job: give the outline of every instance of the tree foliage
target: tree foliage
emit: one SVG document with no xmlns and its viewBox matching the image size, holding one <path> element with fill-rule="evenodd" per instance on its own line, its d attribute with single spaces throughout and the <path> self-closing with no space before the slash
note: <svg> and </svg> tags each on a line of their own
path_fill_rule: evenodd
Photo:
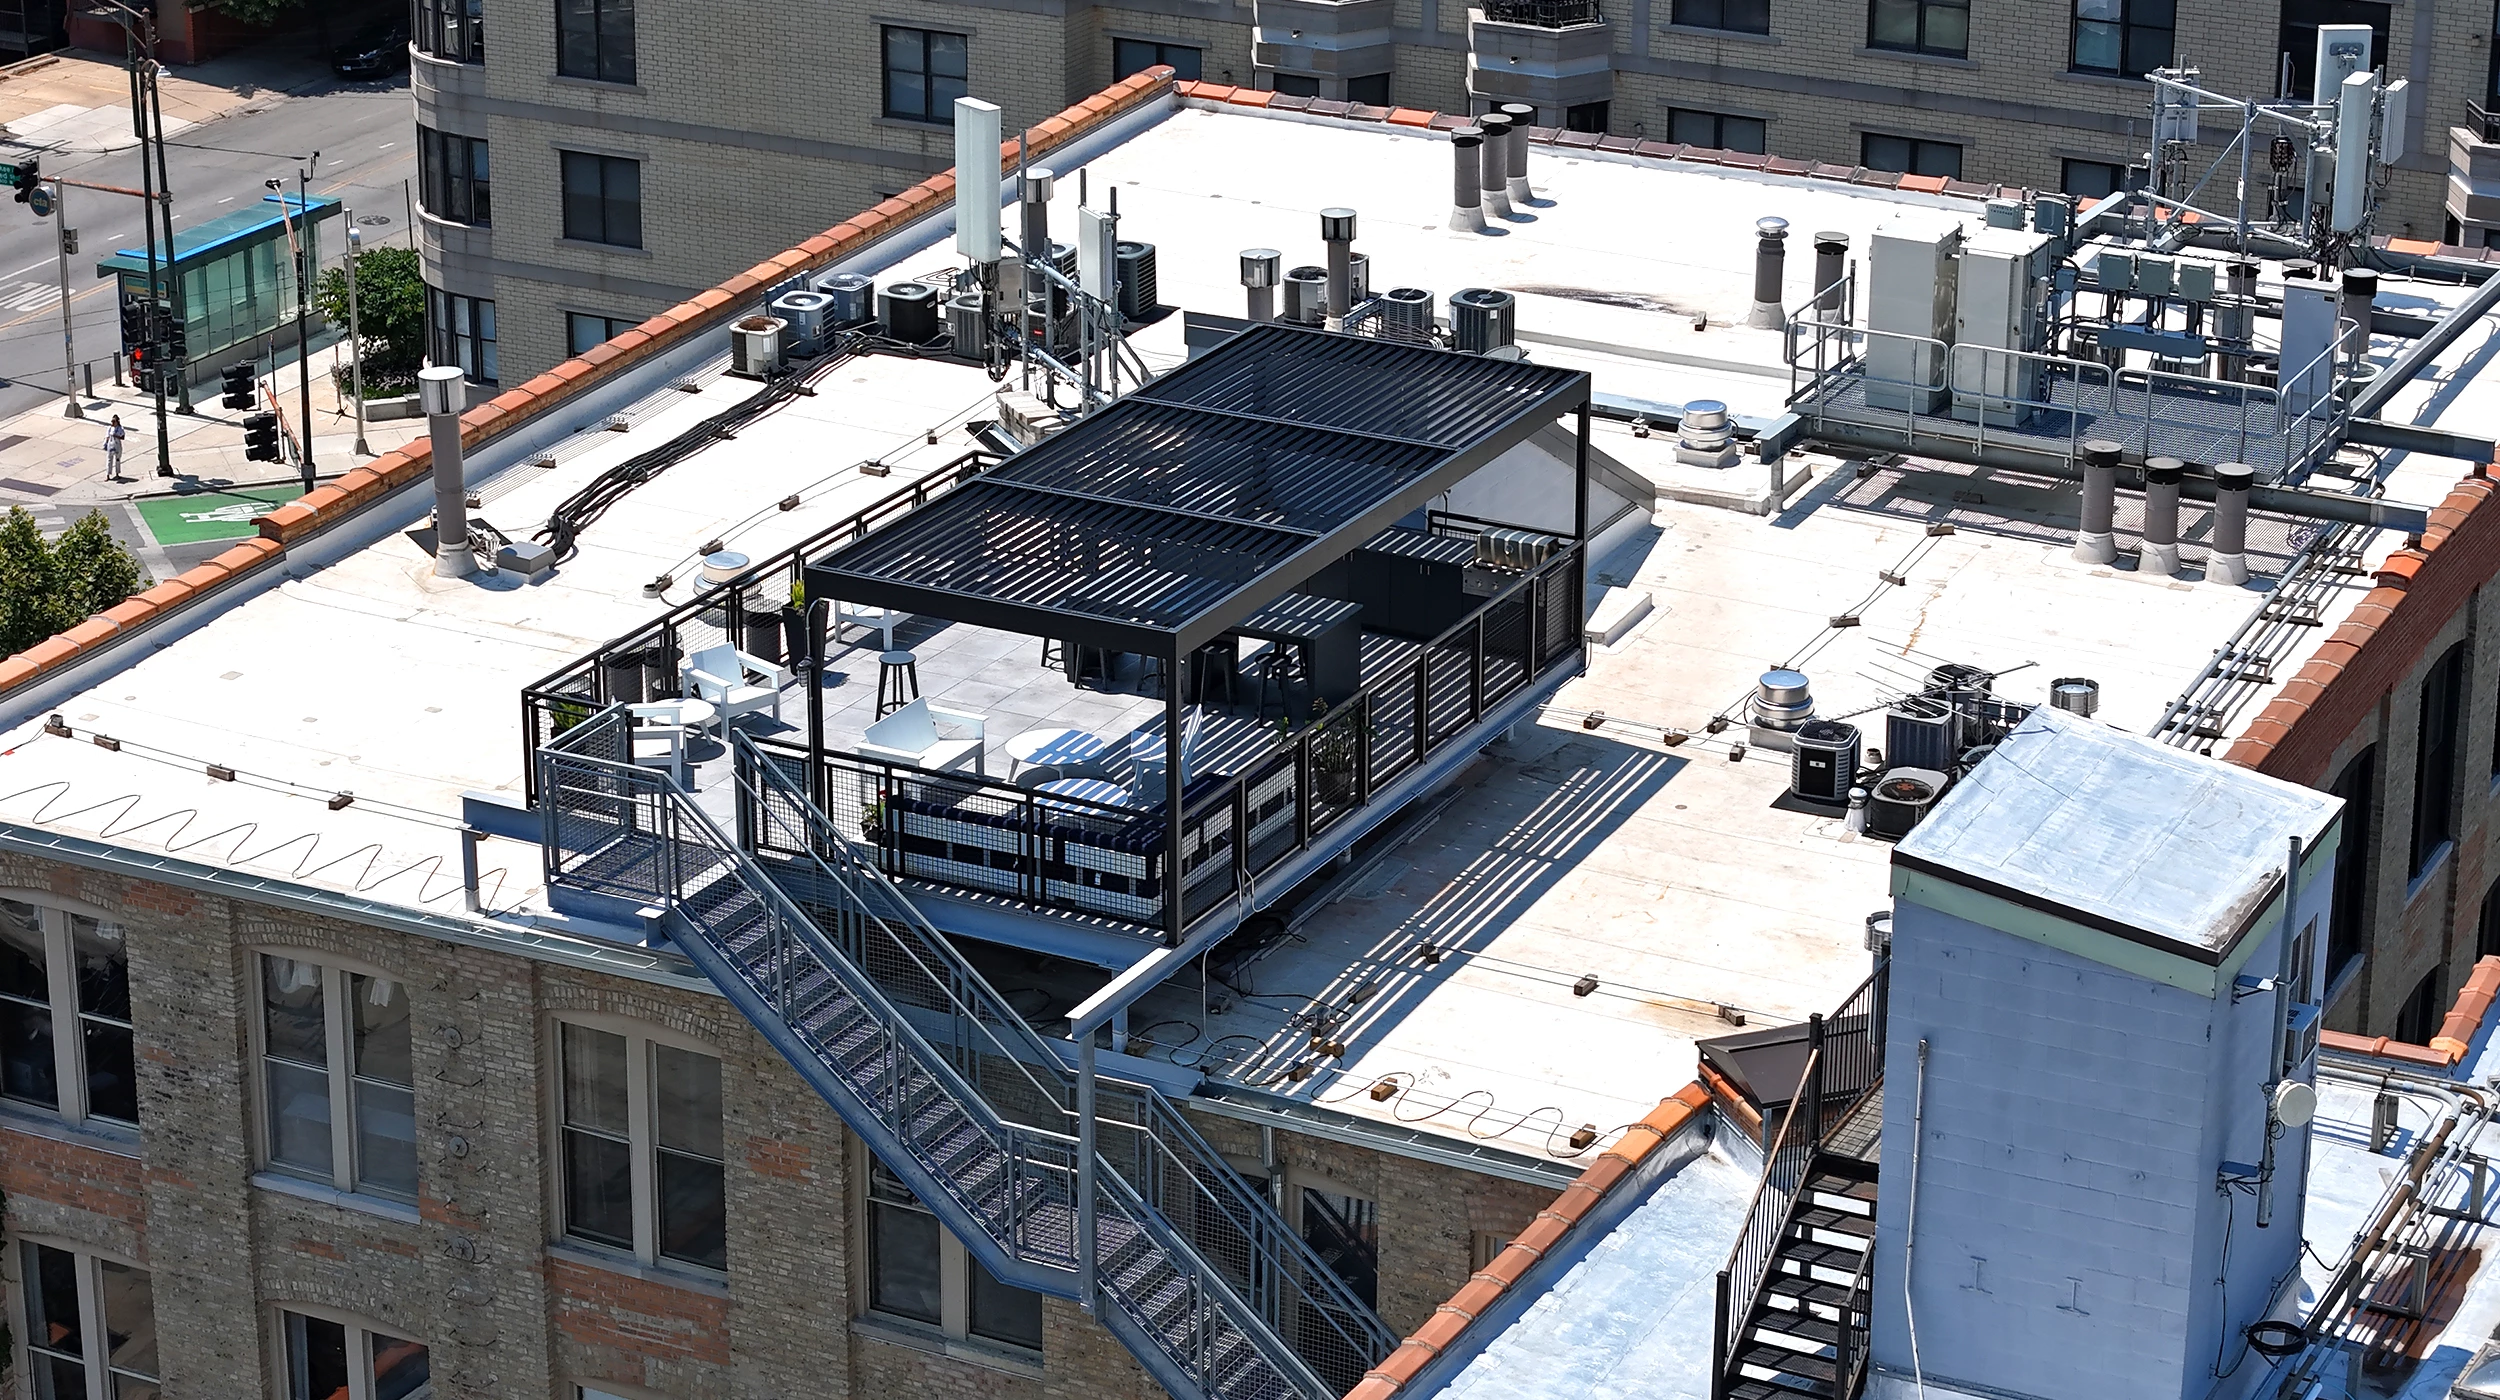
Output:
<svg viewBox="0 0 2500 1400">
<path fill-rule="evenodd" d="M 368 384 L 413 382 L 423 362 L 425 335 L 425 295 L 419 257 L 412 248 L 370 248 L 356 257 L 357 324 L 363 345 L 364 373 Z M 336 326 L 349 324 L 348 286 L 344 269 L 332 268 L 321 273 L 314 300 L 321 314 Z"/>
<path fill-rule="evenodd" d="M 152 585 L 136 558 L 112 536 L 106 517 L 93 511 L 72 525 L 57 541 L 49 541 L 24 508 L 12 506 L 0 526 L 0 654 L 17 654 Z"/>
<path fill-rule="evenodd" d="M 247 23 L 262 25 L 274 24 L 289 11 L 300 7 L 305 0 L 210 0 L 212 8 Z"/>
</svg>

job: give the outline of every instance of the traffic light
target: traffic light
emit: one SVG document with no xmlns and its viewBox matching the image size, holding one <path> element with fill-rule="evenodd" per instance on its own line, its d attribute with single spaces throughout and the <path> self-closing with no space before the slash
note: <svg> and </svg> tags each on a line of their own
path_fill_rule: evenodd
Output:
<svg viewBox="0 0 2500 1400">
<path fill-rule="evenodd" d="M 173 366 L 187 362 L 187 326 L 184 319 L 167 314 L 162 323 L 162 340 L 168 363 Z"/>
<path fill-rule="evenodd" d="M 244 418 L 246 460 L 275 462 L 280 460 L 278 440 L 277 418 L 274 413 L 262 412 Z"/>
<path fill-rule="evenodd" d="M 33 191 L 40 182 L 39 158 L 31 158 L 5 168 L 9 184 L 16 189 L 15 201 L 21 204 L 27 203 Z"/>
<path fill-rule="evenodd" d="M 223 407 L 249 409 L 256 404 L 256 371 L 254 363 L 246 362 L 225 368 L 221 373 Z"/>
<path fill-rule="evenodd" d="M 133 353 L 149 342 L 149 304 L 126 295 L 120 304 L 121 334 L 121 348 L 125 354 Z"/>
</svg>

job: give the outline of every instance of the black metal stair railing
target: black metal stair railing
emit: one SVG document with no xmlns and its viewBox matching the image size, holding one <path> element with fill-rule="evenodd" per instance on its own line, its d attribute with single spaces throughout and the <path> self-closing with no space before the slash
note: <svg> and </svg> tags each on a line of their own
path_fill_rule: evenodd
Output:
<svg viewBox="0 0 2500 1400">
<path fill-rule="evenodd" d="M 923 1010 L 899 1001 L 665 774 L 627 762 L 621 706 L 579 724 L 541 752 L 549 879 L 645 899 L 669 909 L 685 952 L 998 1275 L 1063 1298 L 1080 1294 L 1076 1241 L 1077 1141 L 1048 1103 L 1064 1073 L 1044 1048 L 1040 1064 L 1012 1054 L 1013 1035 L 990 1038 L 991 1054 L 932 1042 Z M 1102 1153 L 1095 1173 L 1098 1261 L 1093 1310 L 1167 1389 L 1212 1400 L 1331 1400 L 1348 1387 L 1322 1375 L 1283 1337 L 1270 1307 L 1254 1306 L 1177 1225 L 1165 1201 L 1150 1201 L 1112 1153 Z M 943 958 L 926 964 L 931 980 L 963 990 L 968 969 Z M 1291 1319 L 1305 1331 L 1328 1309 L 1309 1293 L 1279 1292 L 1304 1302 Z M 1005 1113 L 963 1069 L 968 1063 L 1000 1098 L 1028 1100 Z M 956 1016 L 941 1031 L 989 1038 L 989 1030 Z M 1286 1272 L 1273 1260 L 1251 1260 L 1250 1274 Z M 860 922 L 875 896 L 852 901 Z"/>
<path fill-rule="evenodd" d="M 1059 1055 L 839 827 L 807 800 L 803 757 L 764 748 L 740 734 L 733 737 L 738 775 L 740 840 L 748 849 L 775 857 L 761 862 L 847 953 L 917 1019 L 968 1080 L 987 1095 L 1073 1131 L 1077 1083 Z M 1097 1076 L 1098 1154 L 1225 1273 L 1228 1282 L 1298 1349 L 1316 1372 L 1344 1391 L 1397 1345 L 1397 1338 L 1261 1195 L 1249 1187 L 1164 1095 L 1149 1086 L 1110 1076 Z"/>
</svg>

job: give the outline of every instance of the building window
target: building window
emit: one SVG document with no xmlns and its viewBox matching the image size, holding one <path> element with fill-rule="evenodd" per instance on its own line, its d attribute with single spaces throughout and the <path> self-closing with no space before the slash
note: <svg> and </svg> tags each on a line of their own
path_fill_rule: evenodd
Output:
<svg viewBox="0 0 2500 1400">
<path fill-rule="evenodd" d="M 2424 1045 L 2439 1031 L 2444 1021 L 2444 1008 L 2442 998 L 2443 969 L 2435 966 L 2416 986 L 2399 1009 L 2393 1039 L 2409 1044 Z"/>
<path fill-rule="evenodd" d="M 2104 73 L 2133 78 L 2170 64 L 2173 54 L 2176 0 L 2074 0 L 2070 48 L 2070 66 L 2075 71 Z"/>
<path fill-rule="evenodd" d="M 637 250 L 643 246 L 641 207 L 640 162 L 634 159 L 560 150 L 563 238 Z"/>
<path fill-rule="evenodd" d="M 1202 50 L 1196 47 L 1158 41 L 1117 38 L 1113 41 L 1114 82 L 1158 65 L 1168 65 L 1173 68 L 1177 80 L 1199 80 L 1202 70 Z"/>
<path fill-rule="evenodd" d="M 574 357 L 580 356 L 640 323 L 630 318 L 606 317 L 587 313 L 567 312 L 566 316 L 568 355 Z"/>
<path fill-rule="evenodd" d="M 2465 653 L 2463 642 L 2451 647 L 2425 674 L 2418 719 L 2411 858 L 2411 871 L 2418 877 L 2440 856 L 2455 835 L 2457 747 Z"/>
<path fill-rule="evenodd" d="M 150 1275 L 139 1268 L 30 1241 L 23 1244 L 20 1253 L 22 1305 L 32 1394 L 42 1400 L 157 1400 L 161 1396 Z"/>
<path fill-rule="evenodd" d="M 2375 868 L 2374 847 L 2375 746 L 2371 746 L 2350 759 L 2328 790 L 2343 802 L 2342 836 L 2336 853 L 2326 975 L 2330 987 L 2368 947 L 2367 933 Z"/>
<path fill-rule="evenodd" d="M 429 1355 L 424 1345 L 350 1323 L 288 1311 L 281 1314 L 288 1400 L 422 1400 L 431 1395 Z"/>
<path fill-rule="evenodd" d="M 1367 1306 L 1377 1306 L 1378 1208 L 1376 1202 L 1307 1185 L 1299 1195 L 1300 1231 L 1303 1239 Z"/>
<path fill-rule="evenodd" d="M 2131 186 L 2127 167 L 2114 163 L 2068 159 L 2061 162 L 2061 191 L 2085 201 L 2099 200 Z"/>
<path fill-rule="evenodd" d="M 884 115 L 890 118 L 951 124 L 954 102 L 968 93 L 968 37 L 962 34 L 886 25 L 883 29 L 884 73 Z"/>
<path fill-rule="evenodd" d="M 0 1097 L 56 1111 L 72 1123 L 96 1119 L 136 1126 L 138 1115 L 126 940 L 121 924 L 11 899 L 0 899 Z"/>
<path fill-rule="evenodd" d="M 887 1317 L 939 1330 L 952 1337 L 970 1338 L 1033 1351 L 1042 1349 L 1041 1295 L 1002 1282 L 957 1242 L 882 1163 L 872 1161 L 868 1177 L 870 1309 Z"/>
<path fill-rule="evenodd" d="M 429 358 L 435 365 L 458 365 L 469 381 L 493 387 L 498 381 L 495 302 L 491 299 L 468 297 L 428 288 Z"/>
<path fill-rule="evenodd" d="M 1321 83 L 1317 76 L 1279 72 L 1273 75 L 1272 90 L 1279 95 L 1312 98 L 1318 98 L 1321 94 Z"/>
<path fill-rule="evenodd" d="M 396 978 L 353 972 L 280 955 L 262 954 L 261 961 L 263 1082 L 267 1117 L 266 1154 L 270 1167 L 349 1190 L 412 1201 L 416 1194 L 412 1049 L 407 990 Z"/>
<path fill-rule="evenodd" d="M 1604 134 L 1610 130 L 1610 102 L 1599 101 L 1568 106 L 1564 113 L 1564 129 L 1573 132 Z"/>
<path fill-rule="evenodd" d="M 1391 74 L 1382 73 L 1350 77 L 1346 80 L 1346 101 L 1371 106 L 1387 106 L 1391 104 Z"/>
<path fill-rule="evenodd" d="M 561 76 L 624 84 L 636 82 L 635 31 L 635 0 L 557 0 L 558 72 Z"/>
<path fill-rule="evenodd" d="M 2315 82 L 2317 33 L 2320 25 L 2367 25 L 2372 31 L 2373 66 L 2385 68 L 2389 51 L 2391 6 L 2371 0 L 2284 0 L 2281 10 L 2279 65 L 2284 85 L 2280 96 L 2307 103 Z"/>
<path fill-rule="evenodd" d="M 418 50 L 438 59 L 470 63 L 482 62 L 484 56 L 483 19 L 484 0 L 414 0 L 414 41 Z"/>
<path fill-rule="evenodd" d="M 1669 111 L 1669 140 L 1690 146 L 1758 154 L 1767 153 L 1767 123 L 1763 119 L 1738 116 L 1691 109 L 1674 108 Z"/>
<path fill-rule="evenodd" d="M 1770 31 L 1769 0 L 1675 0 L 1672 11 L 1674 24 L 1684 26 L 1767 35 Z"/>
<path fill-rule="evenodd" d="M 1969 0 L 1870 0 L 1868 46 L 1872 48 L 1931 54 L 1959 58 L 1967 54 L 1969 27 Z M 2095 0 L 2078 0 L 2079 5 Z"/>
<path fill-rule="evenodd" d="M 663 1260 L 725 1270 L 725 1165 L 721 1121 L 721 1070 L 718 1058 L 674 1045 L 573 1023 L 560 1026 L 561 1153 L 565 1234 L 574 1238 L 630 1252 L 647 1262 Z"/>
<path fill-rule="evenodd" d="M 458 223 L 491 226 L 492 215 L 488 142 L 484 139 L 442 133 L 422 126 L 418 127 L 420 200 L 427 213 Z"/>
<path fill-rule="evenodd" d="M 1861 142 L 1861 164 L 1871 170 L 1959 179 L 1962 172 L 1962 147 L 1956 144 L 1926 139 L 1865 133 Z"/>
<path fill-rule="evenodd" d="M 2496 878 L 2487 891 L 2481 904 L 2477 932 L 2477 959 L 2500 955 L 2500 878 Z"/>
</svg>

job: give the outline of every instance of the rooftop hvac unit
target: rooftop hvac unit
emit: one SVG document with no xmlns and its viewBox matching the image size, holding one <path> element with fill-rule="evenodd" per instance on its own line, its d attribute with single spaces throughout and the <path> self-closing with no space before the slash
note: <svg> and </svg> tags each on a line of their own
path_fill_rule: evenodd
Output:
<svg viewBox="0 0 2500 1400">
<path fill-rule="evenodd" d="M 733 325 L 730 374 L 761 380 L 782 369 L 782 348 L 785 323 L 777 317 L 758 315 L 744 318 Z"/>
<path fill-rule="evenodd" d="M 1868 834 L 1896 840 L 1907 835 L 1927 815 L 1949 781 L 1945 772 L 1911 767 L 1895 767 L 1886 772 L 1870 792 L 1865 826 Z"/>
<path fill-rule="evenodd" d="M 1420 336 L 1429 336 L 1435 328 L 1435 301 L 1433 293 L 1426 289 L 1414 288 L 1393 288 L 1379 298 L 1379 317 L 1383 325 L 1413 332 Z"/>
<path fill-rule="evenodd" d="M 951 334 L 951 350 L 956 357 L 978 363 L 986 363 L 989 352 L 988 322 L 985 295 L 981 290 L 975 289 L 956 294 L 946 302 L 946 321 Z"/>
<path fill-rule="evenodd" d="M 1922 696 L 1906 698 L 1885 712 L 1885 757 L 1895 764 L 1920 769 L 1941 770 L 1949 768 L 1957 752 L 1955 716 L 1951 705 L 1941 700 Z"/>
<path fill-rule="evenodd" d="M 1142 320 L 1159 305 L 1158 270 L 1155 244 L 1119 240 L 1114 249 L 1118 283 L 1118 310 L 1123 318 L 1130 321 Z"/>
<path fill-rule="evenodd" d="M 1485 529 L 1476 538 L 1476 562 L 1481 565 L 1504 569 L 1524 571 L 1543 564 L 1556 547 L 1554 537 L 1536 532 L 1504 528 Z"/>
<path fill-rule="evenodd" d="M 1284 277 L 1284 309 L 1282 319 L 1293 324 L 1315 326 L 1324 325 L 1326 313 L 1326 272 L 1325 267 L 1306 265 L 1290 269 Z"/>
<path fill-rule="evenodd" d="M 1453 348 L 1466 353 L 1485 354 L 1501 347 L 1514 345 L 1516 337 L 1516 302 L 1513 293 L 1492 288 L 1464 288 L 1453 294 L 1450 302 Z"/>
<path fill-rule="evenodd" d="M 812 283 L 813 290 L 828 297 L 829 303 L 825 314 L 828 325 L 837 328 L 847 328 L 875 321 L 874 286 L 870 278 L 858 272 L 821 273 Z"/>
<path fill-rule="evenodd" d="M 924 283 L 903 282 L 887 286 L 878 292 L 878 321 L 887 339 L 912 345 L 923 345 L 937 338 L 939 324 L 936 291 Z"/>
<path fill-rule="evenodd" d="M 1790 790 L 1800 800 L 1837 807 L 1846 805 L 1860 758 L 1861 735 L 1856 726 L 1833 720 L 1811 720 L 1798 727 L 1793 738 Z"/>
<path fill-rule="evenodd" d="M 826 315 L 832 299 L 820 293 L 809 291 L 785 293 L 771 304 L 771 311 L 788 324 L 787 351 L 800 356 L 814 356 L 822 353 L 825 345 Z"/>
</svg>

